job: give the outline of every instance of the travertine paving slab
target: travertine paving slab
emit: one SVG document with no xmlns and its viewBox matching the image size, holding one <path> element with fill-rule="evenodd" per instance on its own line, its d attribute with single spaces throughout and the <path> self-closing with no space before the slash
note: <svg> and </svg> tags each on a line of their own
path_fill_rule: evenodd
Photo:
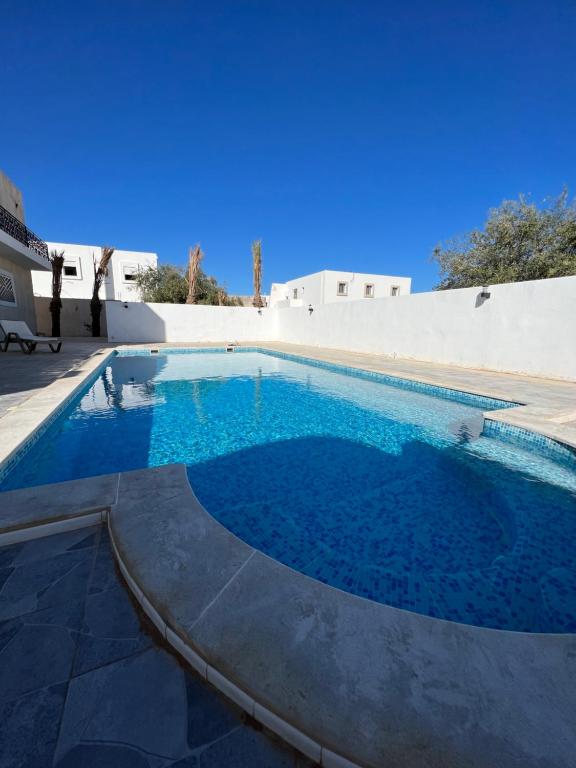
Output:
<svg viewBox="0 0 576 768">
<path fill-rule="evenodd" d="M 0 533 L 26 527 L 80 516 L 90 511 L 106 509 L 115 503 L 118 484 L 118 474 L 111 474 L 9 491 L 0 494 Z"/>
<path fill-rule="evenodd" d="M 190 638 L 208 661 L 256 699 L 329 748 L 367 765 L 415 768 L 534 766 L 541 768 L 568 768 L 572 761 L 576 696 L 572 682 L 576 675 L 576 638 L 569 636 L 540 636 L 481 629 L 438 620 L 368 601 L 321 584 L 257 553 L 192 628 Z"/>
<path fill-rule="evenodd" d="M 131 575 L 162 617 L 177 630 L 192 624 L 255 551 L 231 533 L 206 512 L 195 498 L 188 483 L 184 465 L 170 465 L 154 469 L 123 473 L 120 480 L 118 502 L 111 516 L 111 531 L 121 557 Z"/>
</svg>

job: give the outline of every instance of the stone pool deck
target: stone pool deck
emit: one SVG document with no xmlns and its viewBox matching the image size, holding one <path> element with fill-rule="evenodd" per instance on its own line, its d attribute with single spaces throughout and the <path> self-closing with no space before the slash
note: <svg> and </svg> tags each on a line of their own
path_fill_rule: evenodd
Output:
<svg viewBox="0 0 576 768">
<path fill-rule="evenodd" d="M 311 768 L 310 762 L 250 723 L 242 711 L 180 662 L 129 595 L 117 568 L 106 528 L 100 525 L 0 548 L 0 765 L 4 768 L 169 768 Z"/>
</svg>

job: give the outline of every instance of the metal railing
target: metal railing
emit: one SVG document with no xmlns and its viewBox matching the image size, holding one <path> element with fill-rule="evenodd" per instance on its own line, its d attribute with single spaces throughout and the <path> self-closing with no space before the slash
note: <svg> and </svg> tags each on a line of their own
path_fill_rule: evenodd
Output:
<svg viewBox="0 0 576 768">
<path fill-rule="evenodd" d="M 47 244 L 30 230 L 20 221 L 2 206 L 0 204 L 0 228 L 12 237 L 32 250 L 44 259 L 49 260 L 48 248 Z"/>
</svg>

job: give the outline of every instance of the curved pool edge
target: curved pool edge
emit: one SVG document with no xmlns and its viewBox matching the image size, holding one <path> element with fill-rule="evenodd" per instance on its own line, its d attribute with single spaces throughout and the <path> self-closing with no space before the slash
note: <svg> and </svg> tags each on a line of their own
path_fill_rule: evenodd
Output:
<svg viewBox="0 0 576 768">
<path fill-rule="evenodd" d="M 261 722 L 312 759 L 326 766 L 468 767 L 487 768 L 523 765 L 560 768 L 571 766 L 574 748 L 573 721 L 576 703 L 576 635 L 528 634 L 463 625 L 379 604 L 325 585 L 276 561 L 244 543 L 212 517 L 196 500 L 183 464 L 120 474 L 118 497 L 109 514 L 110 533 L 121 570 L 140 604 L 168 641 L 205 678 Z"/>
</svg>

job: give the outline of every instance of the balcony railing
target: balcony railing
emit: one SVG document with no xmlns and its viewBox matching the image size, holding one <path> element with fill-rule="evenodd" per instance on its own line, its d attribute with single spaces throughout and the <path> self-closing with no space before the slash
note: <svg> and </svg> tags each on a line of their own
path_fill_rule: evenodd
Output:
<svg viewBox="0 0 576 768">
<path fill-rule="evenodd" d="M 44 259 L 49 260 L 48 248 L 47 244 L 30 230 L 21 222 L 0 204 L 0 229 L 2 230 L 18 241 L 32 250 Z"/>
</svg>

